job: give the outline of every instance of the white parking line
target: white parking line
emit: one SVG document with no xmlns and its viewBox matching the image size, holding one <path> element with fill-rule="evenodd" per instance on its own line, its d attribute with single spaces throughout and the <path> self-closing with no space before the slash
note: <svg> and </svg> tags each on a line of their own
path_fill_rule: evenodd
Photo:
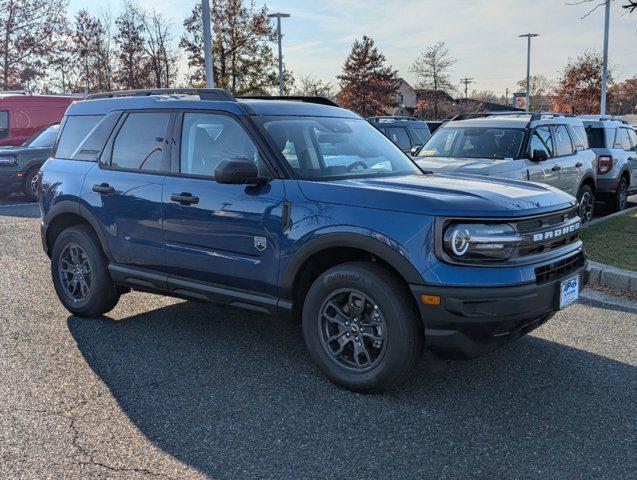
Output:
<svg viewBox="0 0 637 480">
<path fill-rule="evenodd" d="M 37 206 L 37 203 L 24 203 L 22 204 L 16 204 L 4 205 L 0 205 L 0 208 L 20 207 L 23 206 Z"/>
</svg>

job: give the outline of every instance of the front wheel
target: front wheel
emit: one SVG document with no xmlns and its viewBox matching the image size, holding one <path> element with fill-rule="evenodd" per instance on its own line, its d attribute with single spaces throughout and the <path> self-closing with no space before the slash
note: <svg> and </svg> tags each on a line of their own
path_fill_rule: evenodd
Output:
<svg viewBox="0 0 637 480">
<path fill-rule="evenodd" d="M 33 168 L 28 171 L 24 177 L 23 185 L 22 189 L 25 196 L 29 201 L 37 201 L 37 177 L 39 169 L 37 168 Z"/>
<path fill-rule="evenodd" d="M 590 186 L 586 185 L 583 185 L 578 193 L 577 198 L 579 205 L 579 215 L 582 223 L 587 223 L 591 221 L 593 217 L 593 210 L 595 201 L 593 192 Z"/>
<path fill-rule="evenodd" d="M 51 271 L 53 283 L 58 297 L 68 311 L 75 315 L 82 317 L 91 317 L 103 315 L 114 308 L 120 297 L 119 291 L 111 280 L 107 269 L 108 263 L 102 252 L 99 244 L 89 226 L 78 225 L 64 230 L 56 239 L 52 250 L 51 261 Z"/>
<path fill-rule="evenodd" d="M 404 381 L 412 374 L 421 358 L 424 342 L 423 327 L 408 288 L 393 274 L 381 266 L 359 262 L 353 262 L 335 266 L 319 276 L 308 291 L 303 308 L 302 322 L 305 341 L 312 357 L 326 376 L 335 383 L 351 390 L 361 392 L 371 392 L 387 390 Z"/>
</svg>

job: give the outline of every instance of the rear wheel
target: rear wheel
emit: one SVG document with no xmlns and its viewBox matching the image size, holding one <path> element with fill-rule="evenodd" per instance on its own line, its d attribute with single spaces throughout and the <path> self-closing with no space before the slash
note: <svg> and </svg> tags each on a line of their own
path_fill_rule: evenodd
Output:
<svg viewBox="0 0 637 480">
<path fill-rule="evenodd" d="M 582 223 L 587 223 L 591 221 L 593 217 L 594 201 L 595 203 L 594 195 L 591 187 L 587 185 L 583 185 L 578 193 L 577 198 L 579 205 L 579 214 Z"/>
<path fill-rule="evenodd" d="M 403 283 L 387 270 L 377 265 L 358 262 L 351 262 L 333 267 L 318 277 L 307 293 L 303 309 L 303 330 L 306 343 L 312 357 L 326 376 L 335 383 L 351 390 L 362 392 L 369 392 L 386 390 L 404 381 L 412 374 L 421 358 L 424 342 L 423 328 L 409 291 Z"/>
<path fill-rule="evenodd" d="M 89 227 L 80 225 L 66 229 L 58 236 L 52 249 L 51 262 L 51 271 L 54 287 L 59 298 L 67 310 L 73 314 L 82 317 L 91 317 L 103 315 L 114 308 L 118 301 L 120 296 L 119 292 L 111 280 L 107 269 L 108 263 L 97 240 Z"/>
<path fill-rule="evenodd" d="M 626 208 L 627 204 L 628 192 L 628 182 L 626 177 L 622 176 L 619 181 L 617 189 L 611 201 L 611 208 L 615 211 L 620 211 Z"/>
<path fill-rule="evenodd" d="M 37 176 L 39 169 L 37 168 L 33 168 L 28 171 L 24 177 L 22 190 L 25 196 L 29 201 L 33 201 L 37 200 Z"/>
</svg>

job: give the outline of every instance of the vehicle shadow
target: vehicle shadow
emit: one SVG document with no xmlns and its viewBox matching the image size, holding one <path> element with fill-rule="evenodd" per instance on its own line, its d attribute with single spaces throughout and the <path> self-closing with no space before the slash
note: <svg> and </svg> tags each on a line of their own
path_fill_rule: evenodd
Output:
<svg viewBox="0 0 637 480">
<path fill-rule="evenodd" d="M 88 364 L 110 390 L 131 422 L 154 444 L 181 461 L 214 478 L 485 478 L 503 478 L 545 475 L 549 478 L 621 477 L 634 451 L 629 437 L 636 412 L 634 397 L 636 369 L 627 364 L 532 336 L 484 358 L 466 362 L 424 361 L 414 381 L 391 393 L 380 395 L 357 395 L 332 386 L 317 372 L 305 350 L 299 325 L 196 303 L 183 302 L 118 321 L 105 317 L 87 320 L 69 316 L 68 327 Z"/>
</svg>

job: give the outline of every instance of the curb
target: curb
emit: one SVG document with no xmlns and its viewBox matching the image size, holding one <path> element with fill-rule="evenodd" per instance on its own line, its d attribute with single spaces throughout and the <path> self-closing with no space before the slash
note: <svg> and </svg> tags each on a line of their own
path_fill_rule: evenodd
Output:
<svg viewBox="0 0 637 480">
<path fill-rule="evenodd" d="M 589 260 L 587 268 L 590 276 L 588 281 L 592 284 L 598 284 L 616 290 L 637 293 L 637 272 L 629 270 L 614 267 L 597 262 Z"/>
<path fill-rule="evenodd" d="M 637 206 L 635 206 L 598 218 L 592 220 L 586 224 L 584 226 L 589 227 L 607 220 L 615 217 L 629 213 L 635 211 L 637 211 Z"/>
</svg>

